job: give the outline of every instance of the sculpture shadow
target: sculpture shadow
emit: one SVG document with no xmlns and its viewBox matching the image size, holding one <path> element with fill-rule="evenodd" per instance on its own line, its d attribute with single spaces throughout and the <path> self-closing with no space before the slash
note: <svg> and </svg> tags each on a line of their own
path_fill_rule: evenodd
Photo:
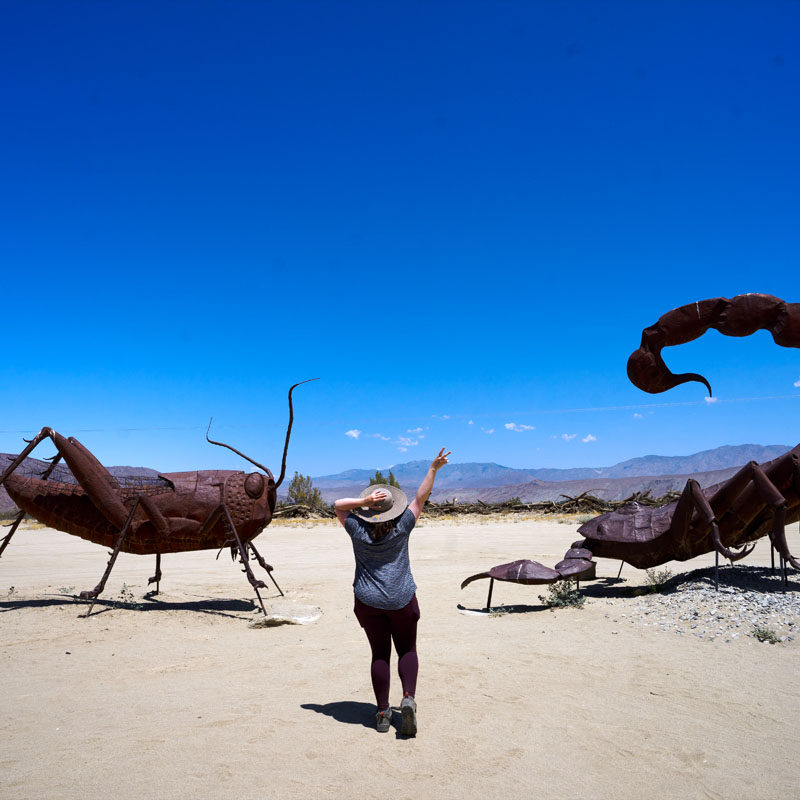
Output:
<svg viewBox="0 0 800 800">
<path fill-rule="evenodd" d="M 301 704 L 301 708 L 325 715 L 345 724 L 359 725 L 366 728 L 375 728 L 375 705 L 356 701 L 338 701 L 324 704 L 307 703 Z"/>
<path fill-rule="evenodd" d="M 715 590 L 716 586 L 715 568 L 711 566 L 673 575 L 657 588 L 650 585 L 643 571 L 640 576 L 644 582 L 636 586 L 625 585 L 625 579 L 607 578 L 581 585 L 581 591 L 587 598 L 620 599 L 647 595 L 656 593 L 667 595 L 682 591 L 687 584 L 698 584 L 700 588 Z M 797 572 L 788 566 L 786 573 L 787 580 L 784 586 L 779 568 L 772 571 L 771 567 L 738 564 L 730 565 L 720 565 L 718 574 L 720 590 L 748 591 L 766 594 L 779 593 L 783 591 L 800 592 L 800 580 Z"/>
<path fill-rule="evenodd" d="M 523 604 L 503 605 L 497 605 L 490 607 L 481 606 L 477 608 L 467 607 L 460 603 L 456 605 L 459 611 L 481 616 L 497 616 L 509 614 L 519 614 L 536 612 L 549 609 L 544 604 L 532 605 Z"/>
<path fill-rule="evenodd" d="M 151 612 L 188 611 L 240 620 L 243 613 L 252 613 L 261 608 L 252 600 L 205 597 L 196 600 L 164 601 L 150 595 L 145 595 L 141 600 L 130 602 L 101 597 L 96 600 L 91 615 L 93 617 L 114 610 L 126 610 L 134 613 Z M 27 608 L 37 608 L 65 606 L 75 608 L 77 616 L 86 617 L 91 602 L 68 595 L 61 594 L 56 596 L 38 599 L 0 599 L 0 614 Z"/>
</svg>

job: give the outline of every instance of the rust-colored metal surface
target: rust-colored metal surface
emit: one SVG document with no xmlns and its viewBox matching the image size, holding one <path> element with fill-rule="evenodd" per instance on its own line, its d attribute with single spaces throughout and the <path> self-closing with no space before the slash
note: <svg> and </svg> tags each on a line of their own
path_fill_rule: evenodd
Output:
<svg viewBox="0 0 800 800">
<path fill-rule="evenodd" d="M 244 571 L 264 610 L 259 590 L 267 585 L 255 577 L 250 566 L 250 552 L 283 594 L 271 573 L 273 569 L 257 552 L 252 541 L 271 521 L 277 498 L 277 489 L 284 479 L 287 451 L 293 423 L 292 392 L 299 383 L 291 387 L 288 394 L 289 416 L 280 476 L 276 482 L 270 470 L 230 446 L 207 438 L 210 443 L 231 449 L 266 473 L 223 470 L 169 473 L 147 476 L 136 474 L 124 476 L 112 475 L 86 447 L 72 437 L 66 437 L 45 426 L 1 474 L 0 482 L 21 511 L 0 545 L 0 556 L 26 513 L 48 526 L 113 549 L 104 575 L 94 590 L 81 592 L 81 598 L 94 601 L 102 591 L 119 552 L 156 555 L 156 573 L 150 580 L 159 591 L 161 554 L 231 547 L 232 556 L 240 559 Z M 58 450 L 44 473 L 34 476 L 22 469 L 28 456 L 39 443 L 49 438 Z M 63 460 L 67 468 L 58 465 Z"/>
<path fill-rule="evenodd" d="M 696 339 L 712 328 L 727 336 L 741 337 L 750 335 L 760 329 L 770 331 L 776 344 L 786 347 L 800 347 L 800 303 L 787 303 L 773 295 L 757 294 L 745 294 L 730 298 L 717 298 L 699 301 L 672 310 L 661 316 L 656 323 L 643 330 L 640 348 L 629 356 L 627 371 L 631 382 L 645 392 L 660 393 L 686 382 L 697 381 L 705 385 L 711 395 L 711 388 L 704 376 L 694 373 L 672 374 L 661 357 L 661 348 L 687 343 Z"/>
<path fill-rule="evenodd" d="M 502 565 L 464 580 L 462 588 L 480 577 L 524 583 L 545 583 L 569 577 L 578 579 L 589 576 L 595 557 L 618 559 L 638 568 L 652 568 L 673 560 L 683 561 L 714 551 L 734 562 L 751 553 L 755 540 L 767 535 L 783 561 L 800 570 L 800 561 L 789 551 L 784 526 L 800 519 L 800 444 L 785 455 L 764 464 L 749 463 L 724 482 L 703 489 L 690 478 L 678 500 L 657 509 L 633 503 L 590 520 L 578 529 L 585 538 L 575 543 L 553 570 L 531 561 Z M 699 381 L 712 391 L 706 378 L 696 373 L 672 374 L 661 357 L 662 348 L 692 341 L 711 328 L 730 336 L 747 336 L 760 329 L 770 330 L 777 345 L 800 348 L 800 303 L 787 303 L 771 295 L 749 294 L 701 301 L 672 310 L 643 331 L 641 347 L 628 358 L 628 376 L 642 390 L 657 394 L 687 381 Z M 539 580 L 517 579 L 518 564 L 525 564 L 520 576 L 541 576 Z"/>
</svg>

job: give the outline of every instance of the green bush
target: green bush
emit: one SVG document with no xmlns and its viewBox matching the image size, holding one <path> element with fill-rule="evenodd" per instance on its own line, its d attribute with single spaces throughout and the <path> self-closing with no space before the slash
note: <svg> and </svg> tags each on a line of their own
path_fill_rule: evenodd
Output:
<svg viewBox="0 0 800 800">
<path fill-rule="evenodd" d="M 320 490 L 314 487 L 310 476 L 304 476 L 296 471 L 288 487 L 288 499 L 290 503 L 305 505 L 315 508 L 322 506 L 323 502 Z"/>
<path fill-rule="evenodd" d="M 765 626 L 754 626 L 752 635 L 761 642 L 767 642 L 771 644 L 778 643 L 780 640 L 778 636 L 769 628 Z"/>
<path fill-rule="evenodd" d="M 539 595 L 539 600 L 546 606 L 552 610 L 559 607 L 567 607 L 582 608 L 585 601 L 584 597 L 577 588 L 576 582 L 569 579 L 565 579 L 556 582 L 548 586 L 548 596 Z"/>
<path fill-rule="evenodd" d="M 646 569 L 646 575 L 651 592 L 658 593 L 662 591 L 669 579 L 673 577 L 673 573 L 668 567 L 661 570 L 653 569 Z"/>
<path fill-rule="evenodd" d="M 401 488 L 399 483 L 391 471 L 390 470 L 387 478 L 378 470 L 373 478 L 371 478 L 368 485 L 380 484 L 392 486 L 397 488 Z"/>
</svg>

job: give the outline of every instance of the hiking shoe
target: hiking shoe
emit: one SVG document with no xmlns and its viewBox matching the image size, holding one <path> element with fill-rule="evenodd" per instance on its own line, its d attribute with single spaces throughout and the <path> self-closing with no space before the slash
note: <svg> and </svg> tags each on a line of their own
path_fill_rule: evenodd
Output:
<svg viewBox="0 0 800 800">
<path fill-rule="evenodd" d="M 392 713 L 391 708 L 386 708 L 388 709 L 378 711 L 376 715 L 376 727 L 378 732 L 388 732 L 391 726 Z"/>
<path fill-rule="evenodd" d="M 400 709 L 402 720 L 400 732 L 403 735 L 412 737 L 416 736 L 417 730 L 417 725 L 416 712 L 417 706 L 413 697 L 406 693 L 401 702 Z"/>
</svg>

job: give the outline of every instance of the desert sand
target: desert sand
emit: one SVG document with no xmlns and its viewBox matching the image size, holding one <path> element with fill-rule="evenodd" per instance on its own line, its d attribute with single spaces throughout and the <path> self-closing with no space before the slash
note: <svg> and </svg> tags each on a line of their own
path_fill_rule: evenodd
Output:
<svg viewBox="0 0 800 800">
<path fill-rule="evenodd" d="M 630 597 L 630 587 L 647 584 L 644 574 L 626 565 L 621 583 L 612 583 L 620 563 L 599 560 L 598 578 L 583 609 L 546 610 L 537 598 L 546 588 L 495 583 L 493 603 L 514 613 L 481 614 L 489 582 L 458 588 L 465 577 L 506 561 L 528 557 L 553 566 L 576 536 L 577 524 L 529 520 L 423 521 L 412 534 L 411 555 L 422 614 L 419 631 L 419 734 L 414 740 L 375 732 L 367 642 L 352 613 L 352 552 L 346 533 L 335 523 L 274 522 L 256 541 L 292 605 L 318 607 L 323 615 L 313 624 L 250 628 L 260 616 L 249 584 L 225 551 L 217 561 L 212 551 L 163 557 L 161 595 L 145 599 L 155 558 L 122 555 L 91 617 L 70 595 L 95 586 L 106 564 L 106 550 L 58 531 L 28 527 L 19 531 L 0 561 L 0 627 L 2 662 L 2 730 L 0 734 L 0 795 L 4 800 L 132 798 L 412 798 L 796 798 L 800 643 L 791 639 L 773 645 L 755 640 L 743 623 L 739 637 L 701 638 L 637 619 L 635 611 L 647 597 Z M 763 539 L 748 564 L 769 564 L 769 549 Z M 710 555 L 689 563 L 668 565 L 677 573 L 714 562 Z M 799 583 L 792 577 L 789 600 L 797 610 Z M 263 593 L 268 606 L 279 599 L 273 587 Z M 391 702 L 399 704 L 401 690 L 395 676 Z"/>
</svg>

